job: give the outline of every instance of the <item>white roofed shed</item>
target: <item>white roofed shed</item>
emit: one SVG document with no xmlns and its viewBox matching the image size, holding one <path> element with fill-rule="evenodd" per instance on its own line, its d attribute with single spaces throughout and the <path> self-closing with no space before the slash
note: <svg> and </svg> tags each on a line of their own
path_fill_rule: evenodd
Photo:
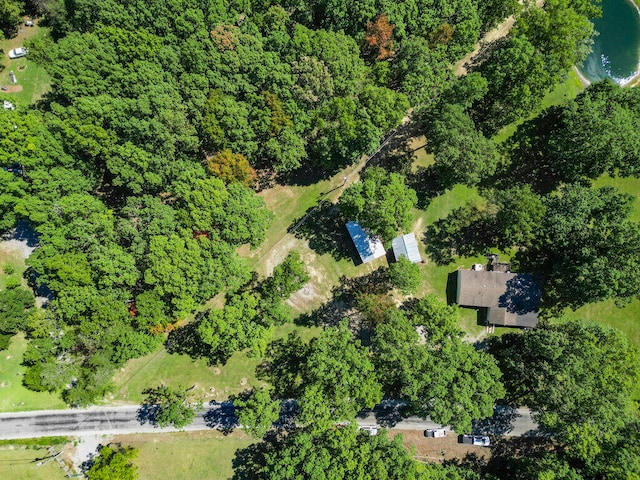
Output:
<svg viewBox="0 0 640 480">
<path fill-rule="evenodd" d="M 418 263 L 422 261 L 415 236 L 412 232 L 395 238 L 392 242 L 392 247 L 396 261 L 402 256 L 407 258 L 414 263 Z"/>
</svg>

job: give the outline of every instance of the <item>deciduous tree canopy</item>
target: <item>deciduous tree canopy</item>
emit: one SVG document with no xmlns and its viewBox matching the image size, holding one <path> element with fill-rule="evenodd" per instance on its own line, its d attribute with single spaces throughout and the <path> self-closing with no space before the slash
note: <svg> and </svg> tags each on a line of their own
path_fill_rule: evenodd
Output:
<svg viewBox="0 0 640 480">
<path fill-rule="evenodd" d="M 387 242 L 396 236 L 398 230 L 410 228 L 411 215 L 410 210 L 417 202 L 416 192 L 406 186 L 403 175 L 385 172 L 382 168 L 374 167 L 363 172 L 360 181 L 353 184 L 344 191 L 339 200 L 339 207 L 342 213 L 350 220 L 356 220 L 364 227 Z"/>
</svg>

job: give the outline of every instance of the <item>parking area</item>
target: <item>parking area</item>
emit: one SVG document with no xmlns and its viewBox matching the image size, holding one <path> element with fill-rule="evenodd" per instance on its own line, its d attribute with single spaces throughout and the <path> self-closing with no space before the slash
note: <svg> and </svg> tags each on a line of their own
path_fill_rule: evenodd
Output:
<svg viewBox="0 0 640 480">
<path fill-rule="evenodd" d="M 402 430 L 392 429 L 389 436 L 394 436 L 401 433 L 403 437 L 403 444 L 410 449 L 414 447 L 417 460 L 427 461 L 439 461 L 456 458 L 463 458 L 468 454 L 474 454 L 478 457 L 487 460 L 491 457 L 491 450 L 487 447 L 476 446 L 458 443 L 458 435 L 453 432 L 447 432 L 447 436 L 440 438 L 429 438 L 425 437 L 422 430 Z"/>
</svg>

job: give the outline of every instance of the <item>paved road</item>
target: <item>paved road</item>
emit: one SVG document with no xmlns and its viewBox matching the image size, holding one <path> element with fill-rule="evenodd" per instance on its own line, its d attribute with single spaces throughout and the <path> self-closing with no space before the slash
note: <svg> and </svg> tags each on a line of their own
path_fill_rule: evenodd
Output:
<svg viewBox="0 0 640 480">
<path fill-rule="evenodd" d="M 81 436 L 86 435 L 173 432 L 174 428 L 159 428 L 149 421 L 149 412 L 141 411 L 139 406 L 121 406 L 117 407 L 95 407 L 87 409 L 36 411 L 8 413 L 0 414 L 0 439 L 32 438 L 47 436 Z M 536 425 L 527 409 L 510 409 L 499 406 L 492 420 L 478 423 L 475 427 L 476 433 L 512 436 L 536 436 Z M 377 425 L 383 427 L 410 430 L 419 430 L 440 427 L 438 424 L 415 417 L 400 419 L 397 406 L 379 409 L 361 417 L 357 420 L 360 425 Z M 238 427 L 231 403 L 217 403 L 206 406 L 196 417 L 195 421 L 184 429 L 190 431 L 214 429 L 229 430 Z"/>
</svg>

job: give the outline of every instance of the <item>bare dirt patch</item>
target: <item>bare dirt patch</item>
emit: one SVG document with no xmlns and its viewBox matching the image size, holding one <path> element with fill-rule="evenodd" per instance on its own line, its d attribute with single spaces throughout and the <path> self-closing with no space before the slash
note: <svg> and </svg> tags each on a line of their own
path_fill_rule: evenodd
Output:
<svg viewBox="0 0 640 480">
<path fill-rule="evenodd" d="M 113 437 L 109 435 L 88 435 L 86 436 L 78 437 L 78 439 L 71 444 L 67 444 L 63 449 L 62 456 L 66 463 L 70 465 L 78 472 L 82 471 L 82 465 L 86 462 L 90 461 L 97 454 L 98 447 L 108 445 Z"/>
<path fill-rule="evenodd" d="M 321 271 L 321 266 L 317 259 L 317 255 L 308 248 L 305 241 L 305 250 L 300 251 L 303 260 L 310 277 L 310 280 L 299 290 L 293 293 L 287 302 L 291 306 L 297 311 L 302 312 L 319 305 L 330 298 L 329 292 L 327 288 L 327 281 L 326 274 Z"/>
<path fill-rule="evenodd" d="M 299 245 L 297 245 L 301 242 L 292 235 L 288 234 L 275 245 L 271 249 L 257 267 L 262 267 L 264 271 L 259 273 L 270 275 L 275 267 L 283 261 L 289 252 Z"/>
<path fill-rule="evenodd" d="M 0 241 L 0 261 L 13 260 L 19 260 L 24 261 L 32 253 L 34 249 L 33 247 L 29 247 L 26 241 L 13 239 L 8 239 Z"/>
<path fill-rule="evenodd" d="M 411 451 L 415 447 L 415 458 L 420 461 L 427 462 L 441 462 L 445 460 L 456 459 L 461 459 L 468 455 L 473 455 L 486 461 L 490 460 L 491 454 L 490 448 L 463 444 L 458 442 L 458 436 L 452 432 L 448 432 L 447 436 L 443 438 L 425 438 L 422 430 L 401 430 L 393 429 L 389 432 L 391 437 L 401 434 L 403 438 L 403 445 Z"/>
<path fill-rule="evenodd" d="M 6 85 L 8 86 L 4 86 L 4 90 L 2 90 L 2 92 L 7 93 L 15 93 L 19 92 L 23 90 L 23 86 L 21 85 Z"/>
<path fill-rule="evenodd" d="M 476 56 L 481 53 L 481 51 L 503 37 L 507 36 L 509 32 L 515 23 L 515 16 L 512 15 L 508 17 L 494 29 L 486 33 L 475 46 L 473 51 L 465 56 L 454 65 L 456 77 L 465 76 L 468 68 Z M 544 4 L 544 0 L 536 0 L 536 7 L 542 7 Z"/>
</svg>

